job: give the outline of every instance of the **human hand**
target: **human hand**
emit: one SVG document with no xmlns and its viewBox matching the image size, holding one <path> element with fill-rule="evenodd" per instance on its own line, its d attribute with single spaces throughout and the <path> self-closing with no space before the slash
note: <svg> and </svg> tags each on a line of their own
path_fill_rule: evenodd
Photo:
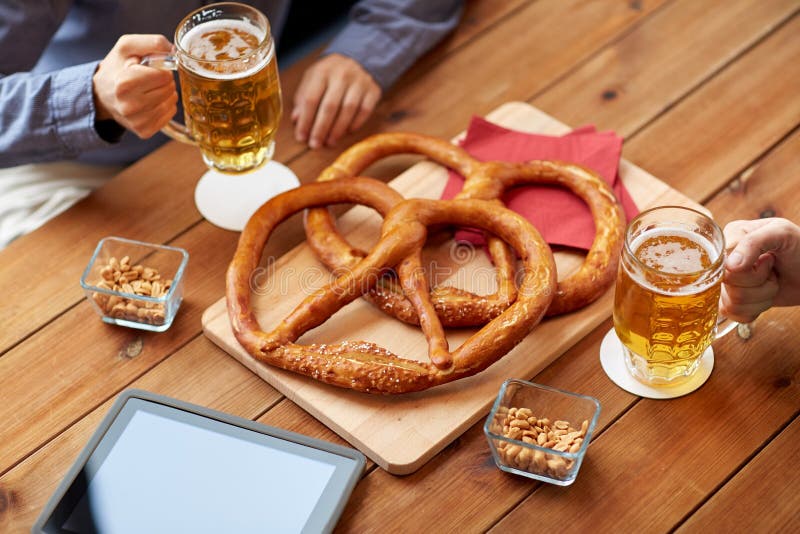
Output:
<svg viewBox="0 0 800 534">
<path fill-rule="evenodd" d="M 788 306 L 800 304 L 800 227 L 786 219 L 778 218 L 767 218 L 749 221 L 734 221 L 725 226 L 724 231 L 728 253 L 725 264 L 720 310 L 723 315 L 739 322 L 751 322 L 762 312 L 773 306 Z"/>
<path fill-rule="evenodd" d="M 307 142 L 312 149 L 325 145 L 332 146 L 344 135 L 360 128 L 369 117 L 380 99 L 382 92 L 380 87 L 366 70 L 352 58 L 339 54 L 331 54 L 320 59 L 307 69 L 294 96 L 294 104 L 291 119 L 295 126 L 295 138 L 301 142 Z"/>
<path fill-rule="evenodd" d="M 172 73 L 140 64 L 141 58 L 146 55 L 160 53 L 171 53 L 172 44 L 163 35 L 123 35 L 108 54 L 101 62 L 93 77 L 93 86 L 97 121 L 112 119 L 141 138 L 146 139 L 158 132 L 177 112 L 177 92 Z"/>
</svg>

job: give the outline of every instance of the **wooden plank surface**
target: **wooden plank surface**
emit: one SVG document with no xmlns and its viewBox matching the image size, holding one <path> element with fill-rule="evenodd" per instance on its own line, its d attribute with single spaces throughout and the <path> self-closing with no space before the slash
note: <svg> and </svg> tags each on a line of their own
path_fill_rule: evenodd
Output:
<svg viewBox="0 0 800 534">
<path fill-rule="evenodd" d="M 130 386 L 177 398 L 250 419 L 255 419 L 281 398 L 277 393 L 234 361 L 209 351 L 193 350 L 172 357 L 159 366 L 160 372 L 148 374 L 130 384 Z M 41 509 L 113 403 L 113 398 L 99 403 L 97 408 L 77 418 L 76 422 L 0 478 L 0 501 L 7 503 L 0 511 L 0 530 L 7 532 L 28 531 Z M 222 379 L 230 386 L 224 390 L 195 387 L 199 383 L 208 383 Z M 252 394 L 258 392 L 260 402 L 254 402 Z M 251 391 L 251 395 L 240 395 L 245 390 Z"/>
<path fill-rule="evenodd" d="M 557 524 L 567 511 L 582 507 L 592 508 L 604 506 L 610 513 L 602 518 L 586 516 L 572 518 L 572 526 L 579 531 L 590 529 L 608 530 L 622 523 L 635 532 L 651 529 L 664 532 L 677 523 L 728 477 L 731 467 L 743 462 L 779 427 L 796 414 L 796 407 L 792 401 L 800 392 L 800 385 L 776 387 L 780 377 L 796 375 L 800 362 L 796 361 L 787 370 L 787 360 L 796 350 L 767 335 L 759 335 L 750 340 L 717 344 L 715 350 L 717 364 L 709 381 L 702 388 L 685 398 L 662 402 L 642 399 L 592 443 L 578 479 L 567 494 L 552 486 L 542 486 L 497 524 L 497 532 L 516 531 L 535 520 L 547 525 Z M 694 445 L 690 455 L 675 443 L 690 443 Z M 742 430 L 741 421 L 747 421 L 746 432 Z M 712 406 L 719 407 L 711 413 L 705 412 Z M 684 478 L 672 470 L 688 474 Z M 636 495 L 632 502 L 627 497 Z"/>
<path fill-rule="evenodd" d="M 484 115 L 504 102 L 528 99 L 537 92 L 552 84 L 605 45 L 627 32 L 663 4 L 665 0 L 649 0 L 626 3 L 615 0 L 588 2 L 581 0 L 537 0 L 527 2 L 511 16 L 498 21 L 445 60 L 434 62 L 430 69 L 403 83 L 385 96 L 372 121 L 359 133 L 359 138 L 377 131 L 415 131 L 446 138 L 465 127 L 467 118 L 473 115 Z M 341 147 L 309 151 L 291 165 L 303 181 L 310 181 L 340 153 Z M 390 163 L 380 167 L 385 170 L 380 175 L 371 168 L 370 175 L 391 179 L 408 166 L 403 161 L 398 169 Z M 525 36 L 518 39 L 509 36 Z"/>
<path fill-rule="evenodd" d="M 671 2 L 656 12 L 643 24 L 636 26 L 574 70 L 554 87 L 531 101 L 535 106 L 569 124 L 595 123 L 600 129 L 612 129 L 624 136 L 632 135 L 668 108 L 676 104 L 782 24 L 799 8 L 796 0 L 714 0 L 707 2 Z"/>
<path fill-rule="evenodd" d="M 794 468 L 800 461 L 800 449 L 796 446 L 800 437 L 800 420 L 795 416 L 794 420 L 751 461 L 744 467 L 738 476 L 720 490 L 696 513 L 691 516 L 676 532 L 684 533 L 695 532 L 710 524 L 721 531 L 738 532 L 800 532 L 800 515 L 796 507 L 795 499 L 800 487 L 800 470 Z M 756 511 L 769 511 L 762 514 Z"/>
<path fill-rule="evenodd" d="M 402 525 L 410 529 L 422 529 L 431 524 L 448 525 L 448 529 L 471 532 L 483 531 L 494 523 L 494 518 L 503 516 L 518 505 L 519 500 L 536 489 L 538 485 L 497 474 L 493 469 L 479 425 L 475 425 L 450 447 L 412 476 L 414 481 L 387 476 L 380 471 L 373 472 L 360 486 L 365 486 L 364 492 L 358 491 L 342 522 L 342 531 L 357 532 L 383 525 Z M 714 189 L 724 188 L 730 181 L 736 192 L 735 196 L 728 195 L 710 205 L 712 212 L 723 222 L 735 217 L 750 218 L 772 213 L 797 219 L 799 214 L 791 207 L 800 205 L 796 184 L 797 144 L 794 140 L 793 149 L 779 150 L 784 155 L 772 154 L 745 179 L 737 177 L 740 169 L 749 169 L 750 156 L 733 151 L 728 153 L 730 174 L 703 175 L 703 181 L 714 183 Z M 608 322 L 538 375 L 534 380 L 571 390 L 588 393 L 600 398 L 603 405 L 601 426 L 614 421 L 639 400 L 617 388 L 596 370 L 600 340 L 610 326 Z M 726 84 L 718 84 L 702 101 L 715 120 L 748 122 L 753 116 L 723 97 L 737 87 L 736 78 L 726 77 Z M 799 324 L 790 316 L 776 314 L 762 323 L 774 335 L 790 344 L 793 337 L 785 328 L 795 331 Z M 716 149 L 719 140 L 698 135 L 683 137 L 671 158 L 691 169 L 694 162 L 682 157 L 682 144 L 694 143 Z M 618 510 L 604 502 L 599 508 L 580 502 L 570 510 L 569 516 L 615 517 Z M 649 157 L 664 158 L 669 154 L 668 145 L 659 145 L 659 136 L 652 136 L 650 144 L 641 144 L 638 153 L 640 164 L 647 168 Z M 582 110 L 583 122 L 592 122 L 593 104 L 574 103 L 566 96 L 560 100 L 557 111 L 566 114 L 576 107 Z M 425 495 L 436 495 L 440 506 L 426 506 L 407 495 L 420 485 L 426 485 Z M 797 85 L 797 79 L 780 77 L 749 79 L 746 83 L 778 83 L 786 90 Z M 548 524 L 537 519 L 537 528 L 563 528 L 565 518 L 561 517 Z M 683 179 L 688 183 L 699 180 L 697 173 L 687 173 Z M 778 116 L 781 110 L 765 100 L 766 109 Z M 750 202 L 749 194 L 757 189 L 762 202 Z M 624 521 L 617 521 L 615 531 L 630 531 Z M 598 484 L 592 488 L 599 496 L 609 490 Z M 689 113 L 681 113 L 676 125 L 691 119 Z M 743 131 L 742 146 L 756 133 Z M 687 450 L 694 450 L 690 440 L 676 445 Z M 722 400 L 708 408 L 710 418 Z M 626 506 L 630 499 L 619 498 L 618 507 Z M 729 210 L 732 202 L 738 206 L 734 216 Z M 451 492 L 455 481 L 463 491 Z M 692 475 L 670 475 L 686 480 Z M 796 360 L 797 354 L 789 353 L 788 360 Z M 786 131 L 796 128 L 787 122 Z M 403 513 L 413 506 L 413 514 Z M 782 461 L 785 470 L 793 468 Z M 735 471 L 736 466 L 728 465 L 727 469 Z M 734 338 L 722 342 L 737 343 Z M 670 113 L 662 113 L 665 118 L 671 118 Z M 708 161 L 701 155 L 700 164 Z M 796 373 L 790 380 L 797 381 Z"/>
<path fill-rule="evenodd" d="M 389 92 L 364 130 L 347 138 L 340 147 L 309 152 L 293 141 L 287 116 L 280 131 L 277 156 L 309 182 L 347 145 L 374 131 L 410 130 L 445 137 L 463 128 L 470 114 L 484 114 L 506 100 L 524 100 L 571 124 L 594 123 L 626 136 L 625 157 L 708 207 L 720 222 L 775 214 L 800 220 L 797 182 L 800 146 L 797 112 L 798 3 L 786 0 L 674 0 L 652 1 L 468 0 L 463 24 Z M 0 253 L 0 363 L 0 390 L 0 532 L 25 532 L 113 399 L 127 385 L 135 385 L 341 443 L 336 434 L 219 349 L 200 333 L 200 313 L 222 296 L 224 272 L 237 235 L 216 229 L 199 218 L 192 201 L 193 184 L 204 169 L 196 150 L 171 143 L 116 178 L 74 209 Z M 796 341 L 800 320 L 795 309 L 778 309 L 757 320 L 755 336 L 746 342 L 732 336 L 717 343 L 718 371 L 734 361 L 733 369 L 715 374 L 691 407 L 655 407 L 617 388 L 598 370 L 597 351 L 610 322 L 606 320 L 535 377 L 536 381 L 597 396 L 604 407 L 598 434 L 576 486 L 555 490 L 495 469 L 478 421 L 413 474 L 399 477 L 372 467 L 358 485 L 336 530 L 343 532 L 470 532 L 531 530 L 524 518 L 534 517 L 537 528 L 565 528 L 564 518 L 546 511 L 551 500 L 568 502 L 558 510 L 594 531 L 694 532 L 702 529 L 763 532 L 796 531 L 800 491 L 791 444 L 796 441 L 800 402 Z M 186 299 L 174 327 L 164 335 L 144 335 L 98 324 L 85 307 L 76 281 L 97 239 L 111 232 L 186 247 L 191 253 Z M 612 442 L 642 433 L 641 447 L 660 447 L 659 435 L 695 459 L 680 471 L 663 459 L 634 450 L 636 486 L 614 471 L 632 464 L 614 459 L 621 448 Z M 669 499 L 652 502 L 652 524 L 630 512 L 632 494 L 652 494 L 651 486 L 677 491 Z M 281 227 L 269 247 L 270 254 L 283 255 L 304 238 L 298 220 Z M 387 181 L 409 165 L 400 157 L 370 170 Z M 752 438 L 734 432 L 743 422 L 725 413 L 759 416 Z M 281 74 L 285 95 L 294 92 L 304 63 Z M 697 438 L 709 429 L 727 438 L 721 443 Z M 686 419 L 699 432 L 675 431 Z M 653 414 L 664 416 L 661 429 L 646 419 Z M 609 477 L 622 486 L 608 487 Z"/>
<path fill-rule="evenodd" d="M 522 505 L 527 511 L 525 517 L 540 529 L 564 528 L 564 515 L 546 513 L 548 504 L 537 496 L 545 486 L 499 472 L 494 466 L 479 422 L 417 472 L 406 477 L 394 477 L 381 470 L 373 471 L 359 484 L 340 524 L 341 532 L 364 532 L 378 527 L 423 530 L 430 524 L 445 525 L 451 531 L 484 532 Z M 745 185 L 737 179 L 733 188 L 725 190 L 709 204 L 711 211 L 727 220 L 746 217 L 770 207 L 780 216 L 800 219 L 800 188 L 796 187 L 796 150 L 800 137 L 797 133 L 766 156 L 748 176 Z M 532 379 L 537 382 L 594 396 L 602 403 L 597 444 L 609 427 L 621 422 L 628 411 L 642 401 L 618 388 L 598 369 L 598 356 L 601 339 L 611 326 L 610 319 Z M 745 377 L 750 369 L 758 368 L 761 357 L 778 346 L 784 348 L 774 360 L 782 362 L 783 370 L 771 378 L 760 373 L 752 379 L 764 388 L 794 388 L 781 394 L 784 414 L 793 411 L 796 421 L 800 407 L 797 386 L 800 380 L 794 331 L 786 331 L 787 325 L 800 326 L 797 311 L 776 310 L 756 321 L 756 337 L 746 342 L 732 336 L 715 344 L 724 359 L 717 364 L 725 367 L 727 359 L 745 361 L 749 367 L 741 372 Z M 571 526 L 577 520 L 592 524 L 584 529 L 592 532 L 617 531 L 635 532 L 625 511 L 631 504 L 630 495 L 642 491 L 638 486 L 625 486 L 625 491 L 616 491 L 605 476 L 593 476 L 582 469 L 578 482 L 587 486 L 566 510 Z M 718 452 L 730 445 L 698 443 L 697 436 L 705 433 L 705 421 L 713 422 L 720 412 L 738 404 L 750 406 L 750 397 L 743 395 L 730 398 L 740 377 L 734 372 L 727 375 L 734 382 L 704 399 L 690 396 L 695 415 L 706 417 L 702 422 L 695 421 L 696 433 L 678 433 L 670 431 L 683 425 L 683 419 L 662 420 L 668 440 L 677 451 L 705 452 L 708 464 L 723 461 Z M 677 479 L 678 484 L 693 484 L 696 469 L 658 471 L 655 466 L 658 457 L 640 456 L 641 464 L 629 470 L 634 474 L 646 469 L 652 476 L 636 478 L 645 489 L 656 476 Z M 514 521 L 498 523 L 497 532 L 527 531 L 530 524 L 518 518 Z M 547 489 L 551 501 L 569 498 L 575 487 Z M 785 456 L 774 455 L 771 460 L 783 470 L 794 470 L 793 462 Z M 655 514 L 666 514 L 672 500 L 658 500 L 651 503 Z M 740 465 L 735 458 L 727 457 L 719 472 L 735 472 Z M 667 532 L 673 528 L 648 523 L 637 530 L 646 532 Z M 757 508 L 748 505 L 756 497 L 748 494 L 745 500 L 729 504 L 751 511 Z M 786 480 L 786 491 L 800 496 L 800 488 L 793 477 Z M 742 421 L 726 418 L 732 432 L 741 431 Z M 724 516 L 710 514 L 705 526 L 725 521 Z M 595 445 L 590 445 L 586 462 L 596 463 Z M 693 505 L 700 508 L 708 495 L 695 494 Z M 425 505 L 424 498 L 430 495 L 437 495 L 438 506 Z M 778 432 L 786 421 L 772 420 L 773 432 Z M 763 393 L 752 402 L 763 418 L 759 402 L 764 399 Z M 755 453 L 762 444 L 753 438 L 750 453 Z M 746 459 L 748 450 L 740 450 L 737 457 Z M 637 426 L 629 431 L 636 435 L 643 430 Z M 614 476 L 621 480 L 629 475 L 617 472 Z M 693 509 L 689 506 L 683 509 L 687 515 Z M 770 432 L 762 427 L 762 436 Z"/>
<path fill-rule="evenodd" d="M 80 402 L 60 403 L 56 400 L 79 384 L 77 397 L 89 402 L 102 402 L 199 333 L 199 313 L 224 294 L 224 272 L 238 237 L 202 221 L 194 205 L 193 186 L 205 167 L 195 148 L 170 142 L 152 155 L 158 164 L 143 161 L 133 165 L 78 204 L 46 225 L 42 230 L 19 239 L 4 251 L 0 287 L 7 304 L 0 308 L 0 356 L 0 388 L 12 401 L 0 404 L 0 410 L 11 423 L 0 427 L 0 473 L 20 460 L 25 449 L 45 442 L 82 415 Z M 190 251 L 185 301 L 166 342 L 163 336 L 113 328 L 94 321 L 77 281 L 97 242 L 108 234 L 180 246 Z M 470 26 L 460 29 L 441 47 L 426 57 L 434 62 L 507 15 L 517 4 L 509 3 L 499 10 L 481 2 L 467 8 Z M 278 231 L 272 244 L 274 253 L 283 253 L 303 238 L 299 215 Z M 308 149 L 294 142 L 286 116 L 277 149 L 279 157 L 291 158 Z M 58 370 L 47 389 L 31 401 L 24 393 L 42 373 L 48 374 Z M 282 73 L 283 88 L 295 88 L 304 64 Z M 91 363 L 69 365 L 65 354 L 83 352 Z M 137 362 L 119 367 L 118 354 L 136 354 Z M 301 165 L 296 172 L 307 181 L 315 177 Z M 58 340 L 59 351 L 50 350 L 53 338 Z M 61 315 L 72 308 L 76 313 Z"/>
<path fill-rule="evenodd" d="M 642 165 L 672 186 L 698 201 L 706 200 L 717 191 L 721 181 L 742 170 L 752 161 L 775 144 L 800 121 L 800 100 L 797 96 L 800 83 L 800 41 L 800 17 L 794 16 L 700 88 L 691 94 L 625 146 L 624 155 L 633 162 Z"/>
<path fill-rule="evenodd" d="M 224 280 L 218 275 L 211 275 L 203 268 L 219 259 L 220 254 L 233 255 L 236 242 L 216 238 L 228 233 L 209 226 L 210 231 L 197 242 L 192 236 L 181 237 L 174 244 L 191 251 L 185 282 L 188 291 L 174 322 L 167 334 L 151 333 L 114 326 L 101 322 L 85 298 L 72 306 L 69 313 L 59 316 L 29 338 L 24 344 L 14 347 L 0 358 L 0 386 L 4 399 L 0 406 L 0 417 L 4 422 L 0 427 L 0 473 L 4 471 L 24 457 L 27 451 L 38 448 L 87 413 L 86 405 L 96 406 L 104 402 L 197 335 L 202 311 L 214 301 L 197 300 L 197 292 L 218 295 L 224 291 Z M 217 244 L 214 248 L 206 246 L 209 238 Z M 61 401 L 67 395 L 71 402 Z"/>
<path fill-rule="evenodd" d="M 241 348 L 231 330 L 224 298 L 213 305 L 203 316 L 204 333 L 212 340 L 284 394 L 338 433 L 386 470 L 396 474 L 407 474 L 417 469 L 486 413 L 503 380 L 508 377 L 528 377 L 539 371 L 610 315 L 610 293 L 582 311 L 544 321 L 503 359 L 479 375 L 414 394 L 390 396 L 367 395 L 319 383 L 258 361 Z M 356 339 L 368 340 L 404 357 L 427 362 L 427 344 L 419 330 L 385 316 L 360 298 L 318 328 L 300 338 L 300 343 L 332 343 Z M 281 259 L 269 263 L 271 279 L 263 282 L 271 291 L 260 289 L 251 293 L 251 307 L 266 330 L 285 316 L 311 291 L 319 288 L 328 280 L 328 276 L 315 276 L 317 283 L 312 285 L 308 273 L 321 273 L 320 266 L 307 246 L 302 244 Z M 640 209 L 659 204 L 697 205 L 642 170 L 623 161 L 619 174 Z M 558 134 L 568 131 L 567 127 L 525 103 L 509 103 L 488 114 L 489 119 L 504 126 L 523 131 Z M 392 186 L 408 198 L 438 198 L 448 177 L 444 168 L 425 162 L 418 164 L 391 182 Z M 340 221 L 341 230 L 356 247 L 369 247 L 380 229 L 381 218 L 370 209 L 362 207 L 351 210 Z M 469 265 L 441 266 L 459 269 L 472 268 L 474 273 L 490 272 L 491 266 L 482 253 Z M 447 336 L 453 348 L 476 330 L 460 330 Z M 567 263 L 573 257 L 563 257 L 558 267 L 563 278 L 575 266 Z M 483 277 L 467 274 L 454 273 L 452 277 L 470 282 Z M 439 257 L 444 258 L 451 246 L 450 242 L 439 245 Z M 464 289 L 485 293 L 488 288 L 466 285 Z M 388 427 L 381 422 L 388 420 L 394 422 Z"/>
<path fill-rule="evenodd" d="M 206 169 L 198 150 L 191 146 L 170 142 L 155 152 L 159 165 L 137 162 L 70 210 L 46 224 L 46 231 L 24 236 L 10 245 L 3 259 L 0 289 L 8 304 L 0 307 L 0 355 L 65 309 L 82 300 L 80 285 L 63 281 L 76 279 L 73 273 L 82 271 L 98 241 L 107 235 L 118 235 L 158 243 L 167 243 L 202 220 L 194 204 L 194 185 Z M 468 3 L 465 8 L 465 21 L 446 40 L 424 57 L 422 62 L 400 81 L 401 86 L 426 73 L 426 65 L 435 65 L 496 24 L 500 24 L 520 7 L 520 0 L 506 1 L 489 0 Z M 297 157 L 308 152 L 308 147 L 294 140 L 289 112 L 283 114 L 276 145 L 276 160 L 290 163 Z M 366 129 L 345 139 L 338 148 L 318 152 L 331 159 L 344 146 L 379 128 L 386 129 L 381 119 L 396 112 L 383 102 Z M 281 73 L 281 84 L 284 95 L 293 95 L 305 69 L 316 58 L 308 57 Z M 313 180 L 324 164 L 314 170 L 302 165 L 294 170 L 303 181 Z M 429 100 L 423 99 L 416 103 L 424 107 Z M 291 101 L 287 99 L 285 109 L 290 110 Z M 294 244 L 301 239 L 297 233 Z"/>
</svg>

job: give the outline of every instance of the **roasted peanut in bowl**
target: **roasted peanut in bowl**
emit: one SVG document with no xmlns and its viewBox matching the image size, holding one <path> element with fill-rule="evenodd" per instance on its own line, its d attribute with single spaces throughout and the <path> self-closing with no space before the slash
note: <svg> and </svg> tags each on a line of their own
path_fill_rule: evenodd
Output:
<svg viewBox="0 0 800 534">
<path fill-rule="evenodd" d="M 164 331 L 170 327 L 182 301 L 183 281 L 189 253 L 180 248 L 154 244 L 117 237 L 106 237 L 99 242 L 80 280 L 81 285 L 87 299 L 105 322 L 122 326 L 158 332 Z"/>
<path fill-rule="evenodd" d="M 572 484 L 576 478 L 598 420 L 601 404 L 595 398 L 517 379 L 509 379 L 503 383 L 484 426 L 484 430 L 496 465 L 504 471 L 558 485 L 564 486 Z"/>
</svg>

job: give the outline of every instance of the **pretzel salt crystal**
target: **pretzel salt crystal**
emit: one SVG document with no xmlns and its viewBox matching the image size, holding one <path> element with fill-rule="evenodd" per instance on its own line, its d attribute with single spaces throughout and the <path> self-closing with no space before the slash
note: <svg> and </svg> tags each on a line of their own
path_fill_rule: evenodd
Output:
<svg viewBox="0 0 800 534">
<path fill-rule="evenodd" d="M 296 212 L 309 207 L 341 203 L 357 203 L 373 206 L 382 204 L 381 198 L 392 195 L 383 183 L 367 178 L 345 178 L 335 181 L 305 185 L 278 195 L 266 203 L 251 217 L 243 231 L 226 277 L 226 293 L 229 317 L 236 338 L 245 349 L 258 360 L 335 385 L 366 392 L 391 394 L 418 391 L 476 374 L 498 360 L 524 338 L 542 318 L 552 299 L 556 282 L 555 265 L 548 246 L 530 223 L 520 216 L 491 202 L 480 200 L 447 201 L 412 199 L 399 202 L 386 215 L 378 243 L 366 257 L 325 287 L 312 293 L 287 317 L 270 332 L 263 332 L 250 306 L 250 277 L 258 266 L 264 246 L 277 224 Z M 448 349 L 442 326 L 431 303 L 427 281 L 415 263 L 427 236 L 427 226 L 444 223 L 473 226 L 493 233 L 510 245 L 522 260 L 523 272 L 516 301 L 451 353 Z M 401 358 L 374 344 L 361 341 L 348 341 L 333 345 L 299 345 L 295 343 L 302 334 L 320 324 L 346 304 L 358 297 L 367 285 L 375 281 L 375 273 L 392 266 L 397 269 L 399 279 L 418 316 L 429 345 L 431 363 Z"/>
<path fill-rule="evenodd" d="M 403 153 L 418 153 L 455 170 L 465 177 L 464 187 L 455 199 L 474 198 L 499 201 L 502 194 L 511 187 L 526 184 L 554 184 L 569 188 L 589 205 L 596 227 L 595 238 L 582 266 L 578 271 L 560 281 L 557 294 L 546 315 L 555 315 L 575 310 L 588 304 L 603 294 L 614 280 L 625 226 L 624 213 L 607 183 L 595 173 L 578 165 L 559 162 L 535 161 L 525 163 L 479 162 L 459 147 L 438 138 L 412 133 L 387 133 L 372 136 L 346 150 L 317 179 L 322 182 L 358 175 L 370 165 L 387 155 Z M 498 291 L 492 295 L 478 295 L 452 287 L 433 288 L 432 297 L 436 311 L 445 326 L 470 326 L 484 324 L 502 312 L 515 297 L 514 270 L 513 258 L 502 241 L 488 235 L 487 244 L 497 270 Z M 319 259 L 332 270 L 351 267 L 367 254 L 351 246 L 337 231 L 330 213 L 324 209 L 313 209 L 308 212 L 306 220 L 307 241 Z M 386 282 L 369 292 L 366 297 L 384 311 L 403 321 L 416 324 L 417 318 L 413 309 L 398 288 Z"/>
</svg>

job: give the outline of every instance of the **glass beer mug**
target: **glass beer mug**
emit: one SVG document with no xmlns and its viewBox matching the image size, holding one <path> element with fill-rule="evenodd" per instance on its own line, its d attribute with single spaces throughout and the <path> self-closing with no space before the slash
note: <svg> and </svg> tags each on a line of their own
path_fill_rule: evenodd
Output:
<svg viewBox="0 0 800 534">
<path fill-rule="evenodd" d="M 713 341 L 729 332 L 737 324 L 718 317 L 724 258 L 724 236 L 718 225 L 706 215 L 692 209 L 675 206 L 663 206 L 644 211 L 632 220 L 626 231 L 616 285 L 613 315 L 614 328 L 623 348 L 625 364 L 632 376 L 646 385 L 669 385 L 678 383 L 695 373 L 702 356 Z"/>
<path fill-rule="evenodd" d="M 288 169 L 271 169 L 269 173 L 250 175 L 251 185 L 233 195 L 235 188 L 248 183 L 242 176 L 262 167 L 271 160 L 275 147 L 275 137 L 282 113 L 282 101 L 275 48 L 267 17 L 255 8 L 242 4 L 228 2 L 208 5 L 189 14 L 178 24 L 174 37 L 175 52 L 171 55 L 151 55 L 143 58 L 142 64 L 168 70 L 177 70 L 180 80 L 185 126 L 172 120 L 162 131 L 174 139 L 198 146 L 205 162 L 212 172 L 203 177 L 195 195 L 201 213 L 210 219 L 208 211 L 236 209 L 243 202 L 256 205 L 243 209 L 248 212 L 237 217 L 245 220 L 264 200 L 299 183 L 292 173 L 287 187 L 279 183 Z M 205 211 L 198 194 L 204 180 L 216 180 L 206 196 L 209 204 Z M 266 191 L 254 195 L 253 184 Z"/>
</svg>

